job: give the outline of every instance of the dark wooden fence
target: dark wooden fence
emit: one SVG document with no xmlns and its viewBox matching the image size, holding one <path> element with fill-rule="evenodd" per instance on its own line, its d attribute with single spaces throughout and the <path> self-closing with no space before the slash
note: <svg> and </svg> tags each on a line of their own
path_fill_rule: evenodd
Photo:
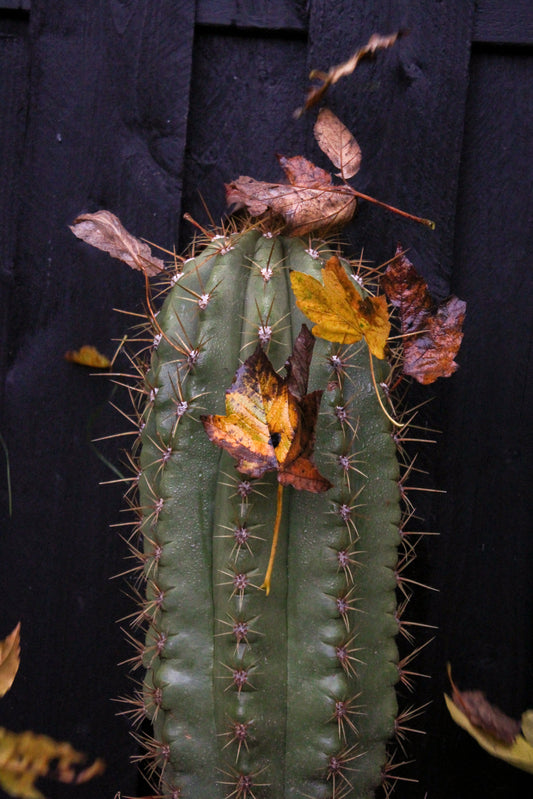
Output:
<svg viewBox="0 0 533 799">
<path fill-rule="evenodd" d="M 181 220 L 184 210 L 206 223 L 204 202 L 216 222 L 225 213 L 223 183 L 243 173 L 271 180 L 279 174 L 274 152 L 322 159 L 311 136 L 312 114 L 295 121 L 292 111 L 302 103 L 310 67 L 325 69 L 345 59 L 374 32 L 409 31 L 394 48 L 363 64 L 329 93 L 328 104 L 357 136 L 365 159 L 356 183 L 361 191 L 437 221 L 435 233 L 364 203 L 346 234 L 355 252 L 381 262 L 401 240 L 439 300 L 453 291 L 469 303 L 459 373 L 432 388 L 433 402 L 421 411 L 421 424 L 442 430 L 437 445 L 423 452 L 419 464 L 447 494 L 421 494 L 419 505 L 427 527 L 441 536 L 425 540 L 412 577 L 437 587 L 438 593 L 420 589 L 416 602 L 420 619 L 439 628 L 414 668 L 432 677 L 420 682 L 412 703 L 432 702 L 407 757 L 416 756 L 419 784 L 399 783 L 397 796 L 436 799 L 511 799 L 532 794 L 533 778 L 487 756 L 449 720 L 442 701 L 448 659 L 461 687 L 481 688 L 513 716 L 533 705 L 532 381 L 532 314 L 533 12 L 530 0 L 355 0 L 288 0 L 225 2 L 214 0 L 36 0 L 0 4 L 0 389 L 2 393 L 0 469 L 0 638 L 22 619 L 22 665 L 14 687 L 0 704 L 0 724 L 12 729 L 30 728 L 64 739 L 109 762 L 101 781 L 77 788 L 46 784 L 48 797 L 135 794 L 136 775 L 127 758 L 136 748 L 112 698 L 131 692 L 129 677 L 115 665 L 132 655 L 115 621 L 132 610 L 113 575 L 124 569 L 125 546 L 109 525 L 121 523 L 121 485 L 99 487 L 114 476 L 101 457 L 116 461 L 127 440 L 91 441 L 122 429 L 121 418 L 108 407 L 112 385 L 63 360 L 63 352 L 89 342 L 110 355 L 128 320 L 112 309 L 142 309 L 141 277 L 77 241 L 67 228 L 78 213 L 107 207 L 118 215 L 130 231 L 168 248 L 187 244 L 193 229 Z"/>
</svg>

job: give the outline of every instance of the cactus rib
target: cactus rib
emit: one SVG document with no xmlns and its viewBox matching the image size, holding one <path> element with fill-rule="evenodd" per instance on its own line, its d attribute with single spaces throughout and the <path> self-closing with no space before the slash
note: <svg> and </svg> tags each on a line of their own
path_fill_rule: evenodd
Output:
<svg viewBox="0 0 533 799">
<path fill-rule="evenodd" d="M 380 408 L 365 342 L 341 347 L 317 339 L 310 368 L 309 391 L 324 390 L 314 444 L 316 465 L 334 486 L 321 495 L 286 487 L 270 595 L 260 588 L 267 566 L 276 512 L 277 482 L 275 472 L 254 481 L 236 471 L 232 459 L 209 441 L 199 420 L 202 413 L 224 413 L 224 398 L 238 367 L 260 343 L 276 370 L 282 369 L 305 318 L 295 306 L 288 276 L 293 269 L 318 277 L 330 250 L 327 244 L 290 239 L 253 229 L 216 239 L 186 264 L 174 282 L 154 323 L 157 336 L 145 382 L 146 403 L 142 413 L 139 495 L 146 590 L 140 617 L 144 631 L 144 705 L 154 730 L 147 748 L 158 793 L 180 799 L 290 799 L 361 799 L 372 796 L 381 779 L 397 709 L 395 685 L 398 680 L 396 569 L 400 539 L 399 469 L 390 422 Z M 373 360 L 377 381 L 387 381 L 389 364 Z"/>
</svg>

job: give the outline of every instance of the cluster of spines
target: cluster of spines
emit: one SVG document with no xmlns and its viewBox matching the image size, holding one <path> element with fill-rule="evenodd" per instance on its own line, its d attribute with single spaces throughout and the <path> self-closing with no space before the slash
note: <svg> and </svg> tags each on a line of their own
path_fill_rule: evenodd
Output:
<svg viewBox="0 0 533 799">
<path fill-rule="evenodd" d="M 337 425 L 344 443 L 335 455 L 334 469 L 338 476 L 336 497 L 330 500 L 328 513 L 336 517 L 341 531 L 335 554 L 340 586 L 332 598 L 344 629 L 342 637 L 333 645 L 340 672 L 355 684 L 359 663 L 364 663 L 365 654 L 357 644 L 358 587 L 357 580 L 359 537 L 356 518 L 364 512 L 364 453 L 357 453 L 358 421 L 356 402 L 344 396 L 343 388 L 350 380 L 354 347 L 332 346 L 327 357 L 328 390 L 336 395 L 330 406 L 328 425 Z M 245 596 L 260 589 L 261 574 L 259 569 L 240 569 L 239 565 L 256 544 L 265 551 L 268 525 L 263 522 L 264 534 L 257 533 L 260 522 L 253 519 L 254 496 L 264 497 L 264 488 L 231 471 L 230 465 L 220 480 L 229 493 L 234 523 L 223 527 L 217 533 L 228 547 L 227 568 L 219 571 L 218 584 L 227 593 L 229 609 L 225 618 L 217 618 L 218 635 L 231 641 L 231 663 L 221 663 L 227 691 L 233 691 L 240 697 L 241 693 L 254 690 L 252 675 L 258 668 L 251 655 L 252 642 L 262 635 L 255 627 L 258 615 L 246 616 Z M 150 669 L 154 660 L 163 656 L 167 634 L 158 631 L 158 618 L 165 604 L 165 588 L 158 584 L 158 565 L 165 546 L 157 537 L 157 523 L 165 502 L 153 485 L 147 484 L 153 501 L 142 507 L 129 503 L 136 516 L 133 534 L 126 538 L 132 554 L 139 562 L 137 572 L 146 582 L 144 594 L 134 585 L 140 608 L 130 619 L 131 625 L 142 629 L 143 641 L 135 641 L 136 652 L 131 664 Z M 358 742 L 357 715 L 365 713 L 363 698 L 357 692 L 331 697 L 331 713 L 324 719 L 337 729 L 338 748 L 328 756 L 321 778 L 331 799 L 349 798 L 357 772 L 357 759 L 365 754 Z M 255 719 L 225 717 L 220 750 L 232 749 L 232 757 L 221 771 L 220 785 L 228 786 L 227 797 L 255 798 L 255 790 L 267 785 L 264 765 L 252 771 L 238 766 L 249 750 L 249 741 L 255 737 Z M 203 396 L 186 396 L 187 379 L 207 342 L 191 340 L 186 329 L 172 345 L 176 351 L 174 389 L 175 419 L 165 440 L 159 433 L 151 441 L 155 455 L 151 475 L 161 473 L 171 458 L 180 421 Z M 398 485 L 406 506 L 403 520 L 399 560 L 395 570 L 399 593 L 403 598 L 396 616 L 399 633 L 410 640 L 411 634 L 402 614 L 412 591 L 404 570 L 412 558 L 413 544 L 403 527 L 413 511 L 404 491 L 402 478 Z M 142 757 L 152 762 L 148 771 L 152 780 L 159 771 L 158 791 L 166 797 L 182 798 L 182 787 L 165 777 L 171 748 L 164 741 L 138 736 L 147 751 Z M 147 362 L 135 359 L 135 374 L 142 379 L 144 408 L 134 394 L 134 412 L 131 417 L 137 434 L 143 431 L 157 397 L 158 386 L 150 385 Z M 149 678 L 142 690 L 135 690 L 131 714 L 134 722 L 156 717 L 163 701 L 161 688 L 150 685 Z M 267 351 L 276 323 L 269 309 L 255 326 L 258 339 Z M 397 716 L 395 731 L 401 747 L 408 724 L 418 712 L 408 709 Z M 164 335 L 151 309 L 148 316 L 153 351 L 158 350 Z M 394 754 L 383 768 L 384 787 L 387 795 L 396 781 Z M 211 299 L 208 292 L 185 289 L 200 311 L 206 310 Z M 410 655 L 398 663 L 398 680 L 410 688 Z M 260 269 L 261 278 L 267 285 L 277 264 L 268 264 Z M 391 433 L 401 446 L 406 428 Z M 135 460 L 132 487 L 138 484 L 140 472 Z M 182 280 L 181 268 L 169 282 L 173 285 Z M 309 250 L 320 264 L 319 252 L 310 245 Z M 389 375 L 383 385 L 386 394 L 393 377 Z M 223 237 L 221 247 L 228 247 L 228 237 Z M 411 465 L 406 464 L 403 473 L 410 473 Z M 187 274 L 187 261 L 182 271 Z"/>
</svg>

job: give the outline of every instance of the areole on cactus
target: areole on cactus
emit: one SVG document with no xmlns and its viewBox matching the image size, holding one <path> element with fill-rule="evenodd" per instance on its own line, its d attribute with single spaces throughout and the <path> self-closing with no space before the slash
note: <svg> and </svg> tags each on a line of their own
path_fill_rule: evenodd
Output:
<svg viewBox="0 0 533 799">
<path fill-rule="evenodd" d="M 340 257 L 336 247 L 304 230 L 304 237 L 285 236 L 269 223 L 247 222 L 208 236 L 192 256 L 165 273 L 168 290 L 158 314 L 149 306 L 147 329 L 152 342 L 149 363 L 142 354 L 137 362 L 141 399 L 134 411 L 139 433 L 134 452 L 138 498 L 130 501 L 136 517 L 130 547 L 137 558 L 144 587 L 133 623 L 142 630 L 135 666 L 144 667 L 143 685 L 134 701 L 133 718 L 152 721 L 150 737 L 142 736 L 154 793 L 174 799 L 290 799 L 359 799 L 372 796 L 379 784 L 392 785 L 390 741 L 403 729 L 396 696 L 396 683 L 408 679 L 396 645 L 409 592 L 402 565 L 413 556 L 403 525 L 410 508 L 402 514 L 401 463 L 396 446 L 403 429 L 390 396 L 400 358 L 385 344 L 390 329 L 386 300 L 376 295 L 376 271 Z M 135 250 L 112 216 L 82 216 L 73 232 L 88 240 L 99 229 L 97 245 L 120 257 Z M 160 265 L 143 251 L 132 256 L 137 267 L 157 273 Z M 103 246 L 101 232 L 107 224 L 121 243 Z M 342 332 L 331 335 L 331 314 Z"/>
</svg>

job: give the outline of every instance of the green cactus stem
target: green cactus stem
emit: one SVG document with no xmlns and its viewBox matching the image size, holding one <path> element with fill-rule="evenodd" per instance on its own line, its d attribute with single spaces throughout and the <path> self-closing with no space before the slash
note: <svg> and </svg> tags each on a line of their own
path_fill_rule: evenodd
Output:
<svg viewBox="0 0 533 799">
<path fill-rule="evenodd" d="M 322 391 L 313 460 L 333 487 L 318 494 L 286 486 L 270 595 L 261 589 L 267 567 L 276 517 L 278 483 L 275 470 L 254 481 L 236 470 L 234 460 L 207 438 L 200 417 L 225 413 L 225 396 L 241 363 L 260 345 L 280 375 L 305 318 L 296 307 L 288 275 L 296 269 L 320 279 L 321 268 L 332 252 L 327 244 L 283 237 L 254 228 L 215 237 L 173 277 L 161 311 L 150 320 L 155 340 L 143 385 L 144 407 L 139 411 L 140 437 L 137 532 L 145 586 L 141 606 L 133 621 L 144 631 L 140 657 L 146 673 L 140 702 L 154 729 L 144 741 L 155 793 L 177 799 L 297 799 L 360 799 L 371 796 L 382 781 L 397 712 L 395 687 L 401 675 L 396 640 L 399 628 L 396 592 L 401 515 L 400 474 L 392 426 L 379 404 L 390 407 L 384 391 L 392 369 L 387 362 L 374 359 L 372 375 L 366 342 L 343 346 L 316 339 L 310 368 L 309 391 Z"/>
</svg>

